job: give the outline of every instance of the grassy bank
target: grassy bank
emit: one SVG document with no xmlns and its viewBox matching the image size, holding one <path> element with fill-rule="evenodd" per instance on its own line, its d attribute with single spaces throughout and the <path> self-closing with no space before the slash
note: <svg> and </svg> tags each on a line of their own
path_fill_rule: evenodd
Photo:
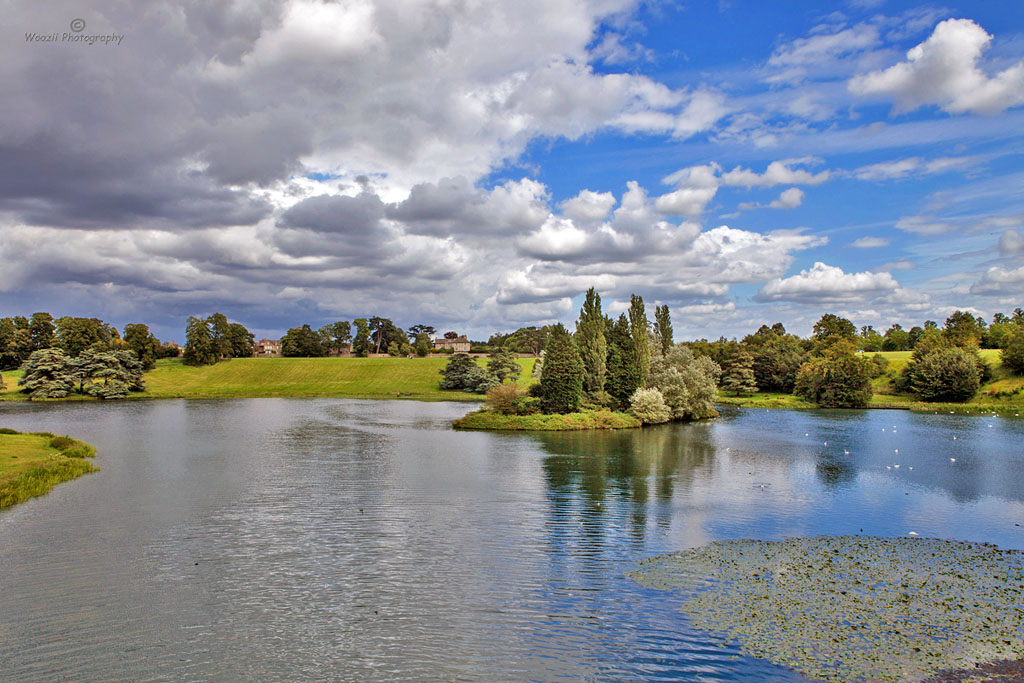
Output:
<svg viewBox="0 0 1024 683">
<path fill-rule="evenodd" d="M 24 434 L 3 428 L 0 432 L 0 510 L 13 505 L 46 493 L 57 484 L 100 469 L 85 459 L 95 455 L 95 448 L 89 444 L 64 436 L 55 436 L 46 432 Z"/>
<path fill-rule="evenodd" d="M 448 357 L 406 358 L 279 358 L 235 359 L 221 362 L 211 366 L 191 367 L 183 365 L 178 359 L 160 360 L 154 369 L 145 375 L 146 391 L 129 395 L 130 399 L 149 398 L 345 397 L 350 398 L 403 398 L 425 400 L 450 400 L 481 401 L 482 395 L 452 391 L 443 391 L 438 388 L 439 372 L 448 362 Z M 9 372 L 3 375 L 8 388 L 0 396 L 8 400 L 24 400 L 25 396 L 17 391 L 17 373 Z M 524 386 L 529 385 L 534 358 L 522 358 L 518 360 L 524 369 L 519 382 Z M 477 362 L 484 366 L 487 359 L 481 358 Z"/>
<path fill-rule="evenodd" d="M 506 415 L 491 411 L 481 410 L 470 413 L 464 417 L 453 421 L 453 426 L 457 429 L 511 431 L 575 431 L 601 429 L 627 429 L 641 427 L 640 422 L 633 416 L 608 410 L 588 411 L 565 414 Z"/>
</svg>

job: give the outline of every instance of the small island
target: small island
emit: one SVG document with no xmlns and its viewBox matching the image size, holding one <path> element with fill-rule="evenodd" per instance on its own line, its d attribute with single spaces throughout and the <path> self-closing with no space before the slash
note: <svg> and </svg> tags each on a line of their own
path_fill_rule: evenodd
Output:
<svg viewBox="0 0 1024 683">
<path fill-rule="evenodd" d="M 628 316 L 623 312 L 616 321 L 602 313 L 600 296 L 594 288 L 588 289 L 573 336 L 560 322 L 550 328 L 544 352 L 532 371 L 540 379 L 525 391 L 518 383 L 520 367 L 512 353 L 504 349 L 492 354 L 485 370 L 466 353 L 455 354 L 442 372 L 441 389 L 486 393 L 486 407 L 452 422 L 457 429 L 508 430 L 546 430 L 624 429 L 674 421 L 689 421 L 717 417 L 714 402 L 721 370 L 709 357 L 696 357 L 685 344 L 673 344 L 671 321 L 667 305 L 657 307 L 655 324 L 650 326 L 642 297 L 632 294 Z"/>
<path fill-rule="evenodd" d="M 91 445 L 70 437 L 57 435 L 47 432 L 22 433 L 9 428 L 0 428 L 0 510 L 44 494 L 58 484 L 100 469 L 87 460 L 95 455 L 96 449 Z"/>
</svg>

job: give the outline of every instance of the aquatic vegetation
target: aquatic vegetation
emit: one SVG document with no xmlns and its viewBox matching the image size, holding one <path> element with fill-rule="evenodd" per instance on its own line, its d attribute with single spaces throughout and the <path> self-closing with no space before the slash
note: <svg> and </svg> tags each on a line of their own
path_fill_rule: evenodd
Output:
<svg viewBox="0 0 1024 683">
<path fill-rule="evenodd" d="M 837 681 L 862 680 L 917 681 L 945 669 L 962 669 L 997 660 L 1020 659 L 1024 651 L 1024 551 L 1001 550 L 994 545 L 923 538 L 888 538 L 857 536 L 823 536 L 772 542 L 749 540 L 726 541 L 647 560 L 630 576 L 645 587 L 683 593 L 682 610 L 697 627 L 739 642 L 744 653 L 794 668 L 810 678 Z"/>
</svg>

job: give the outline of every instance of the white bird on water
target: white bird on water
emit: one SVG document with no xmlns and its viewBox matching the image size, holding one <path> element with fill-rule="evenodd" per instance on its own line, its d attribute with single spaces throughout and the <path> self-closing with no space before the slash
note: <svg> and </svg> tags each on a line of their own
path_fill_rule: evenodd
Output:
<svg viewBox="0 0 1024 683">
<path fill-rule="evenodd" d="M 956 458 L 951 457 L 950 460 L 950 461 L 954 463 L 956 462 Z"/>
</svg>

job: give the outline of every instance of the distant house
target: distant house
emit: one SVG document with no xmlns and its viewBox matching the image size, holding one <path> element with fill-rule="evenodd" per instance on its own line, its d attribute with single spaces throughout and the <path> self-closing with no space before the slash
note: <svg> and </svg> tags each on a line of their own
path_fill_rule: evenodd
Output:
<svg viewBox="0 0 1024 683">
<path fill-rule="evenodd" d="M 439 349 L 451 349 L 457 353 L 461 352 L 468 353 L 471 347 L 471 343 L 465 335 L 453 339 L 441 338 L 435 339 L 434 346 Z"/>
<path fill-rule="evenodd" d="M 255 351 L 254 355 L 257 357 L 266 357 L 281 356 L 281 340 L 262 339 L 255 343 Z"/>
</svg>

